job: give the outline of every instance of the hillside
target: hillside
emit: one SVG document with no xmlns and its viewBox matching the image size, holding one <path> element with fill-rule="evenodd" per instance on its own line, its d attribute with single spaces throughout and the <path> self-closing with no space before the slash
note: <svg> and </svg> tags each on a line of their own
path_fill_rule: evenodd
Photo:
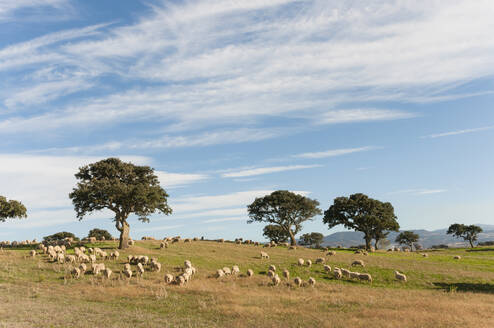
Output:
<svg viewBox="0 0 494 328">
<path fill-rule="evenodd" d="M 46 255 L 29 256 L 29 248 L 0 251 L 0 327 L 275 327 L 488 327 L 494 320 L 494 248 L 479 248 L 472 251 L 463 249 L 431 251 L 426 258 L 417 253 L 377 252 L 364 256 L 345 250 L 338 250 L 335 256 L 325 256 L 324 252 L 300 247 L 294 251 L 281 247 L 270 248 L 203 241 L 171 244 L 169 248 L 160 250 L 158 241 L 142 241 L 120 254 L 119 260 L 104 260 L 105 265 L 113 270 L 113 275 L 108 279 L 87 272 L 81 279 L 73 279 L 70 274 L 71 264 L 50 263 Z M 310 267 L 296 265 L 298 257 L 314 261 L 322 256 L 331 267 L 349 268 L 353 260 L 360 259 L 366 263 L 364 268 L 355 267 L 351 270 L 372 274 L 372 283 L 346 278 L 339 280 L 324 271 L 322 264 L 314 264 Z M 162 265 L 161 272 L 152 272 L 147 268 L 142 278 L 135 278 L 136 266 L 132 266 L 135 275 L 129 280 L 121 278 L 120 274 L 129 254 L 156 257 Z M 197 269 L 197 273 L 186 286 L 166 285 L 163 278 L 166 273 L 179 275 L 187 258 Z M 286 268 L 290 273 L 290 281 L 283 279 L 279 286 L 273 286 L 265 273 L 272 263 L 280 274 Z M 218 279 L 213 276 L 217 269 L 239 265 L 241 274 Z M 309 277 L 315 277 L 316 286 L 296 287 L 292 281 L 298 275 L 306 284 Z M 87 246 L 98 246 L 109 253 L 116 246 L 116 242 L 106 242 Z M 394 279 L 394 269 L 407 274 L 408 282 L 400 282 Z M 260 251 L 268 252 L 271 259 L 260 259 Z M 249 267 L 254 271 L 254 277 L 246 278 L 245 273 Z M 462 260 L 454 260 L 452 255 L 461 255 Z M 66 254 L 74 254 L 71 248 Z"/>
<path fill-rule="evenodd" d="M 447 229 L 440 229 L 432 231 L 425 230 L 411 230 L 420 235 L 420 239 L 419 243 L 423 245 L 425 248 L 429 248 L 434 245 L 445 244 L 451 247 L 463 247 L 468 245 L 462 239 L 458 239 L 446 234 Z M 335 247 L 339 245 L 343 247 L 348 247 L 363 244 L 363 233 L 352 231 L 344 231 L 342 232 L 337 232 L 324 237 L 323 246 Z M 484 232 L 479 235 L 479 242 L 486 241 L 490 241 L 494 240 L 494 225 L 486 225 L 478 224 L 483 228 Z M 393 245 L 395 239 L 398 234 L 397 232 L 390 232 L 388 239 Z"/>
</svg>

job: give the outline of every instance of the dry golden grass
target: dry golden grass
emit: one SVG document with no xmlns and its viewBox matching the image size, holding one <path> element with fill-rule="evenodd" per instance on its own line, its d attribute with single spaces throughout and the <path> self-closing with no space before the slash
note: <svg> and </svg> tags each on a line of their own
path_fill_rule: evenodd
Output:
<svg viewBox="0 0 494 328">
<path fill-rule="evenodd" d="M 146 273 L 143 279 L 133 279 L 129 282 L 115 278 L 109 281 L 90 275 L 76 281 L 65 274 L 67 266 L 49 263 L 42 256 L 35 259 L 26 258 L 27 250 L 0 252 L 0 327 L 318 327 L 494 327 L 494 274 L 491 269 L 494 264 L 494 252 L 468 252 L 464 250 L 433 252 L 428 259 L 415 254 L 380 253 L 362 257 L 342 250 L 336 256 L 326 258 L 332 266 L 346 266 L 355 258 L 364 259 L 367 268 L 358 270 L 373 273 L 374 284 L 329 279 L 322 271 L 322 265 L 314 265 L 311 269 L 294 265 L 298 257 L 314 259 L 324 254 L 319 251 L 300 248 L 292 252 L 284 248 L 263 249 L 271 255 L 271 260 L 261 260 L 258 255 L 261 249 L 254 246 L 200 242 L 189 244 L 175 244 L 165 250 L 158 250 L 158 242 L 140 242 L 136 246 L 125 252 L 122 257 L 128 254 L 158 256 L 163 265 L 162 273 Z M 296 288 L 284 282 L 278 287 L 270 286 L 268 278 L 263 273 L 269 264 L 275 264 L 279 270 L 290 269 L 292 280 L 297 274 L 305 280 L 310 276 L 316 277 L 317 283 L 315 287 Z M 186 287 L 167 286 L 161 281 L 165 272 L 173 272 L 189 258 L 200 271 Z M 238 264 L 243 272 L 250 267 L 257 273 L 253 278 L 231 277 L 220 280 L 208 277 L 218 268 Z M 406 272 L 410 280 L 408 284 L 399 283 L 390 278 L 394 269 Z M 105 262 L 118 274 L 124 260 Z M 449 260 L 459 251 L 463 262 Z M 478 292 L 463 291 L 471 289 Z M 113 246 L 109 243 L 102 246 Z"/>
</svg>

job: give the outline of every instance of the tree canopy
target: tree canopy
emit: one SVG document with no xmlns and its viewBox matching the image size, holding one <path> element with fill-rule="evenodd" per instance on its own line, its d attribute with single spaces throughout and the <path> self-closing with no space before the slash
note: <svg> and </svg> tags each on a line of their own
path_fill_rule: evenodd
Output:
<svg viewBox="0 0 494 328">
<path fill-rule="evenodd" d="M 334 199 L 334 203 L 324 213 L 323 222 L 327 224 L 330 229 L 338 225 L 343 225 L 348 229 L 359 231 L 364 233 L 364 237 L 367 249 L 371 249 L 371 241 L 375 239 L 379 240 L 386 236 L 385 231 L 398 231 L 399 227 L 393 206 L 388 202 L 383 202 L 373 199 L 362 193 L 358 193 L 345 197 L 339 197 Z"/>
<path fill-rule="evenodd" d="M 129 227 L 127 220 L 130 214 L 136 214 L 141 222 L 149 222 L 149 215 L 158 212 L 168 215 L 172 213 L 172 209 L 167 204 L 168 193 L 161 187 L 153 169 L 148 166 L 140 166 L 124 162 L 117 158 L 109 158 L 81 167 L 75 175 L 78 181 L 77 186 L 69 195 L 72 200 L 78 219 L 82 220 L 87 214 L 104 209 L 109 209 L 115 213 L 114 221 L 116 228 L 120 233 L 120 249 L 128 247 Z"/>
<path fill-rule="evenodd" d="M 411 249 L 409 250 L 413 250 L 413 245 L 420 239 L 419 235 L 411 231 L 403 231 L 396 237 L 395 242 L 406 245 Z"/>
<path fill-rule="evenodd" d="M 478 240 L 478 234 L 482 232 L 484 230 L 480 227 L 475 225 L 467 225 L 455 223 L 455 224 L 450 225 L 448 229 L 447 234 L 451 234 L 456 237 L 459 238 L 463 238 L 464 240 L 469 242 L 471 247 L 475 247 L 473 243 Z"/>
<path fill-rule="evenodd" d="M 318 248 L 319 248 L 322 242 L 324 237 L 322 233 L 314 232 L 310 232 L 312 233 L 307 233 L 302 235 L 301 238 L 301 242 L 304 246 L 305 245 L 311 246 L 314 245 Z"/>
<path fill-rule="evenodd" d="M 7 198 L 3 196 L 0 196 L 0 222 L 4 222 L 8 219 L 12 219 L 19 218 L 19 219 L 27 217 L 27 211 L 25 206 L 21 202 L 14 200 L 7 200 Z"/>
<path fill-rule="evenodd" d="M 88 234 L 88 238 L 93 237 L 97 239 L 98 240 L 110 240 L 113 238 L 111 234 L 106 230 L 102 229 L 95 228 L 91 230 L 90 230 Z"/>
<path fill-rule="evenodd" d="M 302 223 L 313 218 L 316 215 L 321 214 L 321 210 L 318 208 L 319 202 L 304 196 L 285 190 L 279 190 L 260 198 L 256 198 L 254 202 L 248 206 L 249 219 L 246 223 L 261 222 L 277 225 L 283 229 L 290 236 L 291 244 L 296 245 L 295 235 L 302 229 Z"/>
<path fill-rule="evenodd" d="M 264 236 L 271 241 L 278 243 L 286 242 L 290 237 L 289 233 L 282 228 L 281 226 L 277 225 L 266 225 L 263 230 L 263 236 Z"/>
<path fill-rule="evenodd" d="M 67 238 L 69 238 L 75 241 L 78 241 L 79 239 L 73 233 L 64 231 L 63 232 L 59 232 L 48 236 L 43 237 L 43 240 L 47 242 L 60 241 L 64 240 Z"/>
</svg>

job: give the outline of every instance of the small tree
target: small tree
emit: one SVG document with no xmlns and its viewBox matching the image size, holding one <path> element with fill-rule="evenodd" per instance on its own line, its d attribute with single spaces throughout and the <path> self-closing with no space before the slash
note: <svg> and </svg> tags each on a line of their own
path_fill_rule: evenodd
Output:
<svg viewBox="0 0 494 328">
<path fill-rule="evenodd" d="M 109 158 L 80 168 L 75 176 L 79 181 L 77 185 L 69 195 L 74 205 L 79 220 L 83 219 L 87 214 L 104 209 L 109 209 L 115 213 L 114 221 L 116 228 L 120 233 L 120 249 L 128 248 L 129 226 L 127 220 L 130 214 L 137 214 L 141 222 L 149 222 L 148 216 L 156 212 L 160 212 L 166 215 L 172 214 L 172 210 L 167 203 L 168 194 L 161 187 L 153 169 L 147 166 L 137 166 L 131 163 L 125 163 L 117 158 Z"/>
<path fill-rule="evenodd" d="M 411 250 L 413 250 L 413 246 L 419 239 L 419 235 L 410 231 L 403 231 L 396 237 L 395 242 L 399 243 L 401 245 L 403 244 L 408 246 Z"/>
<path fill-rule="evenodd" d="M 48 236 L 43 237 L 43 240 L 47 242 L 61 241 L 66 239 L 70 239 L 74 241 L 78 241 L 79 239 L 73 233 L 64 231 L 63 232 L 59 232 Z"/>
<path fill-rule="evenodd" d="M 95 228 L 91 230 L 90 230 L 88 234 L 88 238 L 93 237 L 94 237 L 98 240 L 110 240 L 114 238 L 112 236 L 107 230 Z"/>
<path fill-rule="evenodd" d="M 392 244 L 391 243 L 387 238 L 381 238 L 383 239 L 379 239 L 379 240 L 376 244 L 375 248 L 378 249 L 383 249 L 388 247 Z"/>
<path fill-rule="evenodd" d="M 260 198 L 256 198 L 254 202 L 248 206 L 249 219 L 246 223 L 263 222 L 280 226 L 290 237 L 291 245 L 296 245 L 295 235 L 301 230 L 303 222 L 310 220 L 316 215 L 321 214 L 321 210 L 318 208 L 319 202 L 304 196 L 285 190 L 279 190 Z"/>
<path fill-rule="evenodd" d="M 27 211 L 25 206 L 21 202 L 14 200 L 7 200 L 7 198 L 3 196 L 0 196 L 0 222 L 4 222 L 8 219 L 13 219 L 17 218 L 19 219 L 27 217 Z"/>
<path fill-rule="evenodd" d="M 317 249 L 318 248 L 319 248 L 322 242 L 324 237 L 323 234 L 317 232 L 313 232 L 311 233 L 307 233 L 303 235 L 302 234 L 301 240 L 303 244 L 303 245 L 307 245 L 310 246 L 315 245 Z"/>
<path fill-rule="evenodd" d="M 388 202 L 385 203 L 371 198 L 364 194 L 359 193 L 346 197 L 337 197 L 334 202 L 324 214 L 323 222 L 328 224 L 330 229 L 338 225 L 343 225 L 347 228 L 362 232 L 364 233 L 364 237 L 367 251 L 371 248 L 371 243 L 372 239 L 384 236 L 385 231 L 398 231 L 399 227 L 393 206 Z"/>
<path fill-rule="evenodd" d="M 473 243 L 478 240 L 478 234 L 482 232 L 484 230 L 480 227 L 475 225 L 467 225 L 455 223 L 455 224 L 450 225 L 449 230 L 448 228 L 447 234 L 451 234 L 458 238 L 463 238 L 464 240 L 469 242 L 471 247 L 475 247 Z"/>
<path fill-rule="evenodd" d="M 263 230 L 263 236 L 264 236 L 271 241 L 278 243 L 286 242 L 290 237 L 290 236 L 281 226 L 277 225 L 266 225 Z"/>
</svg>

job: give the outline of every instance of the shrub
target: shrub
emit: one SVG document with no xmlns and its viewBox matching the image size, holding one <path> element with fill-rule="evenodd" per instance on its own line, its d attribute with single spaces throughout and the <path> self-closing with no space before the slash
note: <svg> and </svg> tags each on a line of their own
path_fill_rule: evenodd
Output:
<svg viewBox="0 0 494 328">
<path fill-rule="evenodd" d="M 110 240 L 113 238 L 111 234 L 106 230 L 102 229 L 95 228 L 91 230 L 90 230 L 87 238 L 95 237 L 98 240 Z"/>
<path fill-rule="evenodd" d="M 479 242 L 478 245 L 481 246 L 494 246 L 494 241 L 486 241 L 482 242 Z"/>
<path fill-rule="evenodd" d="M 64 232 L 60 232 L 47 236 L 43 237 L 43 240 L 47 242 L 60 241 L 67 239 L 75 241 L 79 241 L 79 237 L 78 239 L 74 234 L 69 232 L 63 231 Z"/>
<path fill-rule="evenodd" d="M 441 244 L 437 245 L 432 245 L 431 248 L 434 249 L 445 249 L 449 248 L 449 246 L 445 244 Z"/>
</svg>

